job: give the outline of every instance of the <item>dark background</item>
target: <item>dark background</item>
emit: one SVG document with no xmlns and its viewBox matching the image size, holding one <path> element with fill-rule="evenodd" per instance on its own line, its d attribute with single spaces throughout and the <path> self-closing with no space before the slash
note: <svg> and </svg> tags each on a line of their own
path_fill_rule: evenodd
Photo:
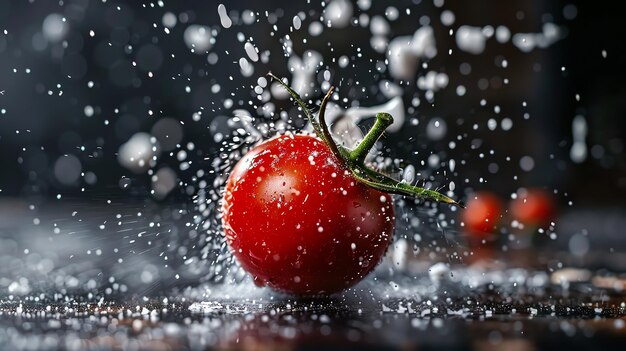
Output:
<svg viewBox="0 0 626 351">
<path fill-rule="evenodd" d="M 398 197 L 396 236 L 387 256 L 371 276 L 352 289 L 329 299 L 295 300 L 255 287 L 233 260 L 224 241 L 215 200 L 206 210 L 202 192 L 219 199 L 219 182 L 212 182 L 215 159 L 227 149 L 214 139 L 237 108 L 250 111 L 259 125 L 270 119 L 255 111 L 257 78 L 269 71 L 291 79 L 282 39 L 289 33 L 295 56 L 314 49 L 324 57 L 314 85 L 323 84 L 323 70 L 329 70 L 343 107 L 378 105 L 387 101 L 378 83 L 393 78 L 375 68 L 386 56 L 371 49 L 371 31 L 356 24 L 341 28 L 326 28 L 317 38 L 308 34 L 309 23 L 319 19 L 324 7 L 320 1 L 223 1 L 234 23 L 228 30 L 221 26 L 215 1 L 190 1 L 40 0 L 0 0 L 0 293 L 0 349 L 109 348 L 170 349 L 320 349 L 536 349 L 600 349 L 624 344 L 624 274 L 626 270 L 626 205 L 625 119 L 626 109 L 624 12 L 617 1 L 444 1 L 439 0 L 375 1 L 365 14 L 383 16 L 390 5 L 399 10 L 399 19 L 390 22 L 389 39 L 412 34 L 427 21 L 433 26 L 438 53 L 402 90 L 407 117 L 403 130 L 384 136 L 385 154 L 412 164 L 433 187 L 456 183 L 455 196 L 465 202 L 475 190 L 490 190 L 505 200 L 520 188 L 539 187 L 551 192 L 560 206 L 555 223 L 542 235 L 515 235 L 505 222 L 498 243 L 479 245 L 463 236 L 455 207 L 414 205 Z M 539 33 L 547 22 L 559 26 L 562 38 L 548 47 L 524 53 L 512 44 L 489 39 L 484 52 L 477 56 L 460 50 L 448 32 L 463 26 L 506 25 L 512 33 Z M 148 170 L 136 174 L 120 165 L 116 154 L 135 132 L 148 132 L 167 117 L 179 122 L 183 138 Z M 216 35 L 208 54 L 192 54 L 182 38 L 191 24 L 207 25 Z M 572 123 L 577 114 L 587 122 L 587 157 L 581 164 L 571 161 Z M 243 78 L 237 61 L 246 56 L 240 35 L 271 55 L 268 63 L 254 63 L 255 74 Z M 448 74 L 449 83 L 430 104 L 414 82 L 431 70 Z M 150 174 L 170 167 L 179 182 L 166 198 L 152 196 Z M 54 13 L 66 18 L 68 31 L 58 42 L 44 39 L 42 24 Z M 79 161 L 82 174 L 73 183 L 61 182 L 54 166 L 73 156 Z M 428 137 L 428 125 L 436 117 L 446 122 L 448 132 L 438 141 Z M 291 101 L 270 99 L 294 120 L 294 129 L 303 124 Z M 191 142 L 196 148 L 187 151 L 190 168 L 181 170 L 177 154 Z M 245 8 L 258 13 L 255 24 L 241 24 L 240 15 Z M 166 12 L 177 16 L 177 24 L 166 33 L 162 21 Z M 456 15 L 454 24 L 446 28 L 439 16 L 448 9 Z M 305 14 L 300 31 L 290 31 L 294 15 Z M 351 65 L 340 69 L 337 58 L 348 55 Z M 427 159 L 435 153 L 443 164 L 429 166 Z M 514 123 L 508 132 L 499 126 L 505 117 Z M 523 170 L 520 159 L 534 161 L 533 169 Z M 76 164 L 61 168 L 61 177 L 75 171 Z M 323 94 L 317 85 L 310 100 L 318 100 Z M 463 97 L 454 92 L 461 83 L 468 91 Z M 499 123 L 493 131 L 487 127 L 491 117 Z M 408 109 L 415 97 L 422 102 L 416 109 Z M 353 0 L 354 18 L 362 14 Z M 450 160 L 456 160 L 456 170 L 449 172 Z M 200 121 L 192 116 L 202 110 Z M 87 117 L 86 105 L 94 109 Z"/>
<path fill-rule="evenodd" d="M 192 141 L 196 146 L 191 169 L 178 172 L 180 180 L 189 181 L 196 169 L 209 168 L 206 158 L 212 158 L 219 150 L 210 132 L 210 121 L 252 101 L 257 78 L 268 71 L 290 77 L 279 39 L 287 33 L 292 18 L 300 11 L 308 13 L 301 30 L 291 33 L 297 55 L 310 48 L 322 53 L 342 96 L 365 106 L 387 101 L 375 88 L 379 80 L 389 78 L 387 73 L 372 73 L 371 59 L 384 59 L 384 55 L 374 52 L 369 45 L 370 30 L 353 25 L 343 29 L 326 29 L 320 37 L 311 37 L 306 30 L 312 18 L 319 18 L 321 4 L 295 0 L 277 5 L 259 1 L 233 1 L 226 4 L 229 12 L 250 9 L 261 13 L 256 24 L 225 29 L 219 25 L 216 2 L 166 2 L 164 7 L 131 1 L 98 1 L 34 2 L 1 0 L 0 5 L 0 91 L 0 109 L 7 110 L 0 115 L 0 195 L 46 199 L 61 194 L 87 198 L 101 193 L 148 197 L 150 180 L 146 174 L 136 175 L 118 165 L 116 154 L 120 145 L 136 132 L 149 130 L 162 117 L 172 117 L 184 122 L 183 144 Z M 434 172 L 438 186 L 454 179 L 460 198 L 475 189 L 490 189 L 506 196 L 521 187 L 538 186 L 557 191 L 560 204 L 613 205 L 622 206 L 626 182 L 624 148 L 626 88 L 624 84 L 625 30 L 621 13 L 612 2 L 528 1 L 471 3 L 447 1 L 441 9 L 429 1 L 397 1 L 400 17 L 391 23 L 391 37 L 413 34 L 422 16 L 429 16 L 434 29 L 439 53 L 429 64 L 429 68 L 449 74 L 449 87 L 437 93 L 434 104 L 423 103 L 406 118 L 416 117 L 420 122 L 386 138 L 389 154 L 417 165 L 431 153 L 439 153 L 443 160 L 453 158 L 458 162 L 455 175 L 420 167 L 424 176 Z M 459 50 L 438 17 L 445 8 L 453 11 L 457 18 L 451 28 L 456 30 L 461 25 L 505 25 L 513 32 L 540 32 L 544 22 L 552 22 L 564 29 L 565 37 L 551 46 L 524 54 L 510 42 L 501 45 L 490 38 L 484 53 L 476 56 Z M 219 56 L 218 64 L 208 64 L 206 55 L 192 54 L 183 42 L 183 32 L 189 24 L 204 24 L 219 31 L 211 51 Z M 88 185 L 82 177 L 75 184 L 63 185 L 54 178 L 54 162 L 65 153 L 79 157 L 83 172 L 94 172 L 98 181 Z M 245 54 L 236 34 L 254 37 L 256 46 L 273 54 L 268 64 L 256 64 L 255 74 L 246 79 L 240 75 L 237 60 Z M 70 28 L 64 40 L 35 49 L 33 44 L 41 34 L 43 21 L 51 12 L 66 16 Z M 589 129 L 587 140 L 589 155 L 582 164 L 574 164 L 568 157 L 572 142 L 572 120 L 577 113 L 585 117 Z M 435 116 L 446 120 L 449 131 L 442 140 L 434 142 L 425 138 L 426 122 Z M 514 127 L 509 131 L 486 129 L 490 117 L 510 117 Z M 363 57 L 353 59 L 353 65 L 341 70 L 330 60 L 345 54 L 355 58 L 356 48 L 362 49 Z M 166 11 L 179 15 L 179 21 L 167 36 L 163 31 L 162 16 Z M 529 173 L 520 169 L 519 159 L 527 155 L 532 157 L 536 165 Z M 267 9 L 274 10 L 278 31 L 271 37 L 272 26 L 262 14 Z M 131 65 L 144 47 L 150 47 L 144 68 Z M 176 157 L 164 153 L 155 169 L 167 165 L 177 166 Z M 404 91 L 405 105 L 409 107 L 411 97 L 422 94 L 411 86 Z M 389 2 L 374 2 L 368 13 L 383 13 Z M 576 16 L 570 20 L 563 15 L 566 5 L 574 6 Z M 459 73 L 461 63 L 469 63 L 473 69 L 469 75 Z M 446 146 L 459 135 L 465 136 L 452 151 Z M 132 179 L 132 186 L 122 189 L 119 184 L 122 177 Z M 182 188 L 169 196 L 178 200 L 187 198 Z M 461 98 L 454 91 L 459 83 L 468 88 Z M 235 104 L 230 110 L 222 107 L 225 98 L 232 98 Z M 278 107 L 294 111 L 289 101 L 277 101 Z M 201 121 L 193 122 L 192 114 L 204 108 Z M 481 78 L 491 82 L 485 91 L 477 87 Z M 86 117 L 84 111 L 86 105 L 94 107 L 94 116 Z M 365 94 L 355 87 L 355 81 L 369 89 Z M 211 93 L 211 86 L 219 82 L 220 92 Z M 413 10 L 409 17 L 401 11 L 408 6 Z M 500 115 L 493 114 L 495 104 L 501 107 Z M 503 57 L 509 62 L 506 69 L 500 66 Z M 489 164 L 497 164 L 497 172 L 490 172 Z M 504 78 L 511 80 L 508 85 L 501 84 Z M 154 73 L 153 79 L 147 76 L 148 69 Z"/>
</svg>

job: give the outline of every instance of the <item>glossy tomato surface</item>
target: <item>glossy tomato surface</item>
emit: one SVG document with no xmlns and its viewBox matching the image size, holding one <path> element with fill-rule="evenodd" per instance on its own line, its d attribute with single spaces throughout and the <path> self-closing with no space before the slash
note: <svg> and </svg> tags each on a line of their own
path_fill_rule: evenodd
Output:
<svg viewBox="0 0 626 351">
<path fill-rule="evenodd" d="M 480 237 L 486 237 L 495 231 L 498 224 L 502 216 L 502 202 L 495 194 L 484 191 L 482 192 L 478 192 L 470 197 L 466 205 L 466 209 L 461 212 L 462 218 L 466 232 L 472 235 Z"/>
<path fill-rule="evenodd" d="M 389 244 L 393 233 L 395 218 L 391 196 L 357 182 L 351 174 L 335 157 L 324 142 L 316 137 L 307 135 L 283 135 L 269 140 L 253 148 L 237 164 L 232 171 L 226 185 L 222 209 L 222 220 L 227 241 L 237 260 L 246 271 L 251 274 L 258 285 L 266 285 L 276 290 L 297 295 L 331 294 L 350 287 L 367 275 L 379 263 Z"/>
<path fill-rule="evenodd" d="M 527 226 L 533 227 L 547 225 L 551 220 L 555 212 L 555 205 L 552 196 L 546 191 L 539 189 L 530 189 L 519 194 L 517 198 L 512 201 L 511 200 L 510 209 L 512 217 Z"/>
</svg>

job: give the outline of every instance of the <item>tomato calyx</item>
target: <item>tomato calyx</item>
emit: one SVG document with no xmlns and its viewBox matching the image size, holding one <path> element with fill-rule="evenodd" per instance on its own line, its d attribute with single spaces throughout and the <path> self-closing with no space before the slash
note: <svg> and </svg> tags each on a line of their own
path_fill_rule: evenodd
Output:
<svg viewBox="0 0 626 351">
<path fill-rule="evenodd" d="M 322 139 L 336 157 L 352 174 L 356 180 L 370 187 L 386 193 L 402 195 L 416 198 L 427 199 L 464 208 L 462 204 L 434 190 L 424 188 L 401 182 L 370 168 L 365 165 L 366 156 L 384 132 L 393 122 L 393 117 L 387 112 L 377 112 L 375 124 L 368 132 L 355 148 L 351 150 L 336 143 L 333 139 L 325 120 L 325 112 L 327 104 L 335 88 L 331 86 L 322 100 L 318 114 L 318 120 L 314 117 L 313 113 L 306 105 L 297 92 L 296 92 L 280 78 L 270 72 L 269 76 L 280 84 L 291 96 L 304 113 L 318 137 Z"/>
</svg>

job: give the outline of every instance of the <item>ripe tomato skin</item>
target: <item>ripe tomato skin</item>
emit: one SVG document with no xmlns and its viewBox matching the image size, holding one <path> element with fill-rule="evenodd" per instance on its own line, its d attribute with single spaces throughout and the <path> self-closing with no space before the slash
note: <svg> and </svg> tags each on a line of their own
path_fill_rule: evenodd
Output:
<svg viewBox="0 0 626 351">
<path fill-rule="evenodd" d="M 335 157 L 325 143 L 317 137 L 305 135 L 283 135 L 271 139 L 253 148 L 234 167 L 226 184 L 222 212 L 222 220 L 227 242 L 241 266 L 252 275 L 257 285 L 266 285 L 276 290 L 297 295 L 314 295 L 338 292 L 355 284 L 373 270 L 386 251 L 393 234 L 395 218 L 392 200 L 389 195 L 359 183 Z"/>
<path fill-rule="evenodd" d="M 553 199 L 548 192 L 540 189 L 529 189 L 524 193 L 520 194 L 517 198 L 511 201 L 510 206 L 510 211 L 513 218 L 526 226 L 534 227 L 541 226 L 548 224 L 555 212 L 555 207 Z"/>
<path fill-rule="evenodd" d="M 482 191 L 483 192 L 478 192 L 471 196 L 466 205 L 466 209 L 462 211 L 462 220 L 465 226 L 465 230 L 470 234 L 476 237 L 485 238 L 494 232 L 502 216 L 502 210 L 503 206 L 501 200 L 493 193 Z"/>
</svg>

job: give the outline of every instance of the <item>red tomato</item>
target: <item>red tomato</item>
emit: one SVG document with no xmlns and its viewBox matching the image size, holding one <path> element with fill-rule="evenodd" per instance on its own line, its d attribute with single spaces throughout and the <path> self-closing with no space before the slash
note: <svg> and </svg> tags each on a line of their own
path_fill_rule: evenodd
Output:
<svg viewBox="0 0 626 351">
<path fill-rule="evenodd" d="M 374 269 L 386 251 L 393 233 L 395 220 L 392 200 L 389 195 L 362 184 L 338 161 L 324 142 L 316 137 L 305 135 L 283 135 L 269 140 L 253 148 L 237 163 L 227 181 L 222 209 L 222 220 L 227 241 L 240 265 L 250 274 L 258 285 L 266 285 L 276 290 L 297 295 L 310 295 L 334 293 L 354 285 Z"/>
<path fill-rule="evenodd" d="M 523 192 L 515 199 L 511 201 L 510 206 L 511 214 L 513 218 L 526 226 L 540 226 L 547 225 L 551 220 L 555 212 L 553 198 L 546 191 L 539 189 L 530 189 L 529 191 Z"/>
<path fill-rule="evenodd" d="M 501 218 L 502 214 L 502 203 L 496 195 L 489 192 L 482 191 L 484 192 L 479 192 L 470 197 L 466 205 L 466 209 L 462 213 L 462 219 L 466 231 L 473 235 L 481 237 L 486 237 L 493 233 Z"/>
</svg>

